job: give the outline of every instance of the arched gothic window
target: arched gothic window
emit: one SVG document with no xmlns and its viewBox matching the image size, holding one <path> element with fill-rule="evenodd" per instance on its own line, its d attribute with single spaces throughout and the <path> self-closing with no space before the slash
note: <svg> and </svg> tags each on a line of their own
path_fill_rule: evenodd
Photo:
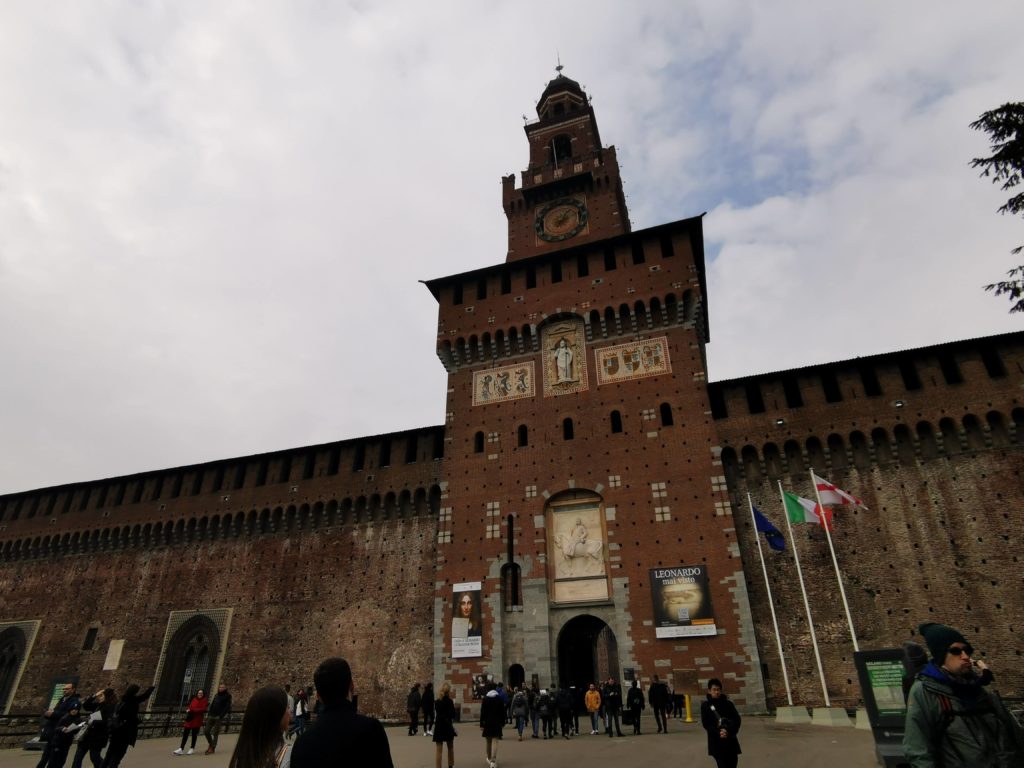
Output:
<svg viewBox="0 0 1024 768">
<path fill-rule="evenodd" d="M 220 634 L 215 624 L 209 617 L 200 614 L 188 619 L 174 634 L 168 645 L 155 703 L 159 706 L 179 706 L 187 703 L 199 689 L 209 692 L 218 657 L 220 645 Z"/>
</svg>

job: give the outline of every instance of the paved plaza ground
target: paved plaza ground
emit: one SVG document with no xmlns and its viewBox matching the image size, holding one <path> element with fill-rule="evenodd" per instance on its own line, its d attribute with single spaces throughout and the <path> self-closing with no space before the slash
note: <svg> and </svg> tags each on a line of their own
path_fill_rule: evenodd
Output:
<svg viewBox="0 0 1024 768">
<path fill-rule="evenodd" d="M 671 719 L 668 734 L 656 734 L 653 718 L 645 718 L 643 735 L 610 739 L 605 735 L 582 735 L 567 741 L 562 739 L 518 741 L 514 728 L 507 728 L 498 754 L 499 768 L 536 768 L 548 766 L 581 766 L 611 768 L 687 767 L 714 768 L 714 761 L 706 755 L 706 736 L 698 723 L 687 724 Z M 877 765 L 870 731 L 814 725 L 776 725 L 772 717 L 744 717 L 740 738 L 743 751 L 739 764 L 741 768 L 783 767 L 788 768 L 869 768 Z M 178 745 L 178 739 L 146 739 L 128 753 L 121 768 L 226 768 L 236 737 L 235 733 L 222 736 L 217 755 L 204 756 L 205 742 L 201 735 L 196 755 L 179 757 L 170 754 Z M 407 735 L 407 727 L 387 727 L 395 768 L 433 768 L 434 748 L 428 737 Z M 456 768 L 485 768 L 484 742 L 475 723 L 458 724 L 459 737 L 455 741 Z M 0 768 L 34 768 L 41 753 L 21 750 L 0 750 Z"/>
</svg>

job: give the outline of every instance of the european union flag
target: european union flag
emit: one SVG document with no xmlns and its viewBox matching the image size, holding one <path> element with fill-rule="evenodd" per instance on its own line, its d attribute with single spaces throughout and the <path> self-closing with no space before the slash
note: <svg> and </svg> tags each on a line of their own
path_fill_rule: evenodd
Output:
<svg viewBox="0 0 1024 768">
<path fill-rule="evenodd" d="M 757 531 L 764 534 L 770 548 L 777 551 L 785 551 L 785 539 L 781 533 L 756 507 L 752 507 Z"/>
</svg>

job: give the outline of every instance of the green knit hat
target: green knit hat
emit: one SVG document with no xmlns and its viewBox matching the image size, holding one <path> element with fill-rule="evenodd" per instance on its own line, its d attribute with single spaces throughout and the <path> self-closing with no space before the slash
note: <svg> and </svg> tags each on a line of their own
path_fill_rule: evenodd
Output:
<svg viewBox="0 0 1024 768">
<path fill-rule="evenodd" d="M 944 662 L 948 649 L 952 643 L 958 642 L 970 645 L 960 632 L 946 625 L 935 623 L 924 623 L 919 626 L 919 631 L 923 637 L 934 662 L 940 665 Z"/>
</svg>

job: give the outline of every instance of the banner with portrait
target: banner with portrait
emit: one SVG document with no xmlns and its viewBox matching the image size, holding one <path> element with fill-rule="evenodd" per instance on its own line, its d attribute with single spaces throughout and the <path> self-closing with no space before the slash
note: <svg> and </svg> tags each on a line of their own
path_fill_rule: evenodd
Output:
<svg viewBox="0 0 1024 768">
<path fill-rule="evenodd" d="M 712 636 L 718 634 L 714 620 L 705 565 L 681 566 L 676 567 L 649 569 L 656 634 L 656 638 L 673 638 L 695 636 Z"/>
<path fill-rule="evenodd" d="M 482 638 L 481 582 L 466 582 L 453 585 L 452 618 L 451 632 L 452 642 L 452 658 L 474 658 L 483 656 Z"/>
</svg>

